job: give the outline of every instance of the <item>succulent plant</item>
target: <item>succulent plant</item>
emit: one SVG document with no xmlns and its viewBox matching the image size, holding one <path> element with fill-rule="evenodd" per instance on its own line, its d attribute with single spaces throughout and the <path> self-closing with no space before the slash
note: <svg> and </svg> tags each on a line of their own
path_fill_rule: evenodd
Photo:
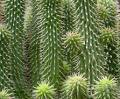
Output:
<svg viewBox="0 0 120 99">
<path fill-rule="evenodd" d="M 103 45 L 109 44 L 115 41 L 116 35 L 114 31 L 110 28 L 105 28 L 101 30 L 100 40 L 102 44 L 103 42 Z"/>
<path fill-rule="evenodd" d="M 64 43 L 63 44 L 65 49 L 66 57 L 68 62 L 71 66 L 71 70 L 73 70 L 70 72 L 75 72 L 76 66 L 74 65 L 76 65 L 75 61 L 76 59 L 76 55 L 77 57 L 80 53 L 81 54 L 82 51 L 85 45 L 84 46 L 84 41 L 83 37 L 81 37 L 79 33 L 73 32 L 69 32 L 65 34 L 67 35 L 64 37 Z"/>
<path fill-rule="evenodd" d="M 82 49 L 84 46 L 84 39 L 80 36 L 81 35 L 75 32 L 68 32 L 66 35 L 65 39 L 64 40 L 64 44 L 67 51 L 67 52 L 71 54 L 71 56 L 75 54 L 75 55 L 79 53 Z"/>
<path fill-rule="evenodd" d="M 87 99 L 88 95 L 87 97 L 88 93 L 87 95 L 87 82 L 86 78 L 82 75 L 79 75 L 75 74 L 73 75 L 68 77 L 68 80 L 67 78 L 63 84 L 63 94 L 65 94 L 61 96 L 63 96 L 63 99 Z"/>
<path fill-rule="evenodd" d="M 116 91 L 117 85 L 116 80 L 112 78 L 106 77 L 104 77 L 98 81 L 96 81 L 95 90 L 95 95 L 96 99 L 118 99 L 117 96 L 117 89 Z"/>
<path fill-rule="evenodd" d="M 41 38 L 42 44 L 41 42 L 42 50 L 42 61 L 41 70 L 40 72 L 43 79 L 44 80 L 49 80 L 53 84 L 58 85 L 59 81 L 61 81 L 61 76 L 60 78 L 61 70 L 62 66 L 63 68 L 62 59 L 63 61 L 62 42 L 62 35 L 63 31 L 62 26 L 62 14 L 63 16 L 62 7 L 62 1 L 60 0 L 40 0 L 40 6 L 39 6 L 41 11 L 40 16 L 40 17 L 42 21 L 40 23 L 40 29 L 43 29 L 39 32 L 41 33 Z"/>
<path fill-rule="evenodd" d="M 75 7 L 73 2 L 71 1 L 73 0 L 61 0 L 63 1 L 63 5 L 64 19 L 63 17 L 64 29 L 66 35 L 67 33 L 75 30 L 75 16 L 76 18 L 75 13 Z"/>
<path fill-rule="evenodd" d="M 53 85 L 50 85 L 50 83 L 44 81 L 44 82 L 39 83 L 37 87 L 35 87 L 34 94 L 35 92 L 35 96 L 36 98 L 34 99 L 54 99 L 55 97 L 55 89 Z"/>
<path fill-rule="evenodd" d="M 103 67 L 105 63 L 104 55 L 104 51 L 99 41 L 99 37 L 100 31 L 98 19 L 97 14 L 97 0 L 73 0 L 75 4 L 76 10 L 75 12 L 77 16 L 76 21 L 76 25 L 77 31 L 84 39 L 85 46 L 82 52 L 82 55 L 79 56 L 79 61 L 77 63 L 77 67 L 79 67 L 79 68 L 80 73 L 85 73 L 85 75 L 87 79 L 89 82 L 90 97 L 93 93 L 93 84 L 95 81 L 97 79 L 102 76 L 104 72 L 104 68 Z"/>
<path fill-rule="evenodd" d="M 23 41 L 24 35 L 25 35 L 23 30 L 24 28 L 24 19 L 25 5 L 25 1 L 23 0 L 6 0 L 5 3 L 5 10 L 6 24 L 8 29 L 11 33 L 12 38 L 11 39 L 11 65 L 12 75 L 11 73 L 12 77 L 11 76 L 13 82 L 14 80 L 13 89 L 14 87 L 14 92 L 16 95 L 18 97 L 22 99 L 22 98 L 26 99 L 27 95 L 27 91 L 24 91 L 27 89 L 25 88 L 26 86 L 24 70 L 25 70 L 24 60 Z"/>
<path fill-rule="evenodd" d="M 105 56 L 107 64 L 105 66 L 105 70 L 110 74 L 116 76 L 118 73 L 118 67 L 119 69 L 118 61 L 118 57 L 117 53 L 118 55 L 118 50 L 117 45 L 118 47 L 118 42 L 115 40 L 119 39 L 117 37 L 117 33 L 111 29 L 109 28 L 105 28 L 101 30 L 100 39 L 101 45 L 102 43 L 104 47 L 104 51 L 106 55 Z"/>
<path fill-rule="evenodd" d="M 109 27 L 115 27 L 116 25 L 116 17 L 117 13 L 116 10 L 115 1 L 113 0 L 98 0 L 98 6 L 97 4 L 98 10 L 98 12 L 99 18 L 102 24 L 102 26 Z"/>
<path fill-rule="evenodd" d="M 10 99 L 10 93 L 9 95 L 7 90 L 3 90 L 1 91 L 0 92 L 0 99 Z"/>
<path fill-rule="evenodd" d="M 4 88 L 5 86 L 10 89 L 11 87 L 11 72 L 10 57 L 10 51 L 11 53 L 10 44 L 10 40 L 11 36 L 9 31 L 8 31 L 4 25 L 1 25 L 0 28 L 0 90 Z"/>
</svg>

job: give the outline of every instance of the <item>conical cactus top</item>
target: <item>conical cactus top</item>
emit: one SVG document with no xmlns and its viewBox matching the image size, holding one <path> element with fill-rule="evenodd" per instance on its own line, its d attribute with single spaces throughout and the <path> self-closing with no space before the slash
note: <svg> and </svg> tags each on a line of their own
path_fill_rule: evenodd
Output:
<svg viewBox="0 0 120 99">
<path fill-rule="evenodd" d="M 84 45 L 84 39 L 80 36 L 81 35 L 75 32 L 69 32 L 66 34 L 66 38 L 64 40 L 64 44 L 68 52 L 68 53 L 75 54 L 75 53 L 78 54 L 78 51 L 79 53 L 82 49 Z"/>
<path fill-rule="evenodd" d="M 64 95 L 64 99 L 86 99 L 87 97 L 87 82 L 86 77 L 85 79 L 83 75 L 79 75 L 75 74 L 76 75 L 69 76 L 67 80 L 64 82 L 63 89 L 64 93 L 63 91 Z"/>
<path fill-rule="evenodd" d="M 109 44 L 115 41 L 116 34 L 115 33 L 112 29 L 108 28 L 105 28 L 101 30 L 100 40 L 102 44 L 103 42 L 104 45 Z"/>
<path fill-rule="evenodd" d="M 34 91 L 36 99 L 54 99 L 55 95 L 55 91 L 54 86 L 49 84 L 50 83 L 43 82 L 39 83 L 37 87 L 36 86 Z"/>
<path fill-rule="evenodd" d="M 9 95 L 7 90 L 3 90 L 1 91 L 0 92 L 0 99 L 10 99 L 10 93 Z"/>
<path fill-rule="evenodd" d="M 114 0 L 98 0 L 98 6 L 97 4 L 98 10 L 99 19 L 101 20 L 103 26 L 108 27 L 115 27 L 116 23 L 116 16 L 117 14 Z"/>
<path fill-rule="evenodd" d="M 117 84 L 115 79 L 107 78 L 108 77 L 103 77 L 103 78 L 96 82 L 95 91 L 95 93 L 96 99 L 117 99 L 116 94 L 117 94 L 116 89 Z"/>
</svg>

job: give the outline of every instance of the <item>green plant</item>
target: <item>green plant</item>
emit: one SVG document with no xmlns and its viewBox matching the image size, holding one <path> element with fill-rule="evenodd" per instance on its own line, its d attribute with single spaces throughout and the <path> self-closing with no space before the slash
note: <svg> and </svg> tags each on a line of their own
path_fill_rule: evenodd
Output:
<svg viewBox="0 0 120 99">
<path fill-rule="evenodd" d="M 64 17 L 63 15 L 64 19 L 63 17 L 64 28 L 63 26 L 65 34 L 68 34 L 66 33 L 70 32 L 74 31 L 76 26 L 75 25 L 75 19 L 76 17 L 74 11 L 75 13 L 75 7 L 73 2 L 71 1 L 73 0 L 62 0 L 63 2 L 63 11 Z"/>
<path fill-rule="evenodd" d="M 117 57 L 118 52 L 117 45 L 118 47 L 118 42 L 116 41 L 117 37 L 117 35 L 112 29 L 108 28 L 105 28 L 101 30 L 100 39 L 101 45 L 102 43 L 104 47 L 104 51 L 106 55 L 105 56 L 107 64 L 105 66 L 105 70 L 110 74 L 116 76 L 118 73 L 118 69 L 119 69 L 118 65 L 119 67 L 118 62 L 118 55 Z"/>
<path fill-rule="evenodd" d="M 103 78 L 96 82 L 95 89 L 95 97 L 98 99 L 118 99 L 117 96 L 117 90 L 116 92 L 117 85 L 116 80 L 112 78 L 112 79 L 107 77 L 103 77 Z"/>
<path fill-rule="evenodd" d="M 0 92 L 0 99 L 10 99 L 10 93 L 9 95 L 7 90 L 3 90 L 1 91 Z"/>
<path fill-rule="evenodd" d="M 61 76 L 60 78 L 61 73 L 61 69 L 63 66 L 62 59 L 62 32 L 63 34 L 62 25 L 62 1 L 60 0 L 41 0 L 40 3 L 41 12 L 40 15 L 42 22 L 40 22 L 40 28 L 43 29 L 39 32 L 41 32 L 42 39 L 41 37 L 42 45 L 41 43 L 42 49 L 42 63 L 43 63 L 41 67 L 41 75 L 43 80 L 49 80 L 50 82 L 51 83 L 56 85 L 57 88 L 59 86 L 57 86 L 61 80 Z"/>
<path fill-rule="evenodd" d="M 55 90 L 54 86 L 49 84 L 50 83 L 43 82 L 39 83 L 37 87 L 36 86 L 34 91 L 36 99 L 54 99 L 55 97 Z"/>
<path fill-rule="evenodd" d="M 108 74 L 104 71 L 105 63 L 109 62 L 108 56 L 104 58 L 104 51 L 109 52 L 109 56 L 113 58 L 114 54 L 116 59 L 116 53 L 114 48 L 116 43 L 113 44 L 113 38 L 113 34 L 111 37 L 111 32 L 102 31 L 106 34 L 101 34 L 101 26 L 99 23 L 100 16 L 101 18 L 102 26 L 107 27 L 115 27 L 115 22 L 113 16 L 115 15 L 112 0 L 108 1 L 103 0 L 104 2 L 99 1 L 95 0 L 5 0 L 5 15 L 6 21 L 7 31 L 0 30 L 0 89 L 8 88 L 13 94 L 16 99 L 30 99 L 34 98 L 43 99 L 53 99 L 57 98 L 70 99 L 81 99 L 94 98 L 93 94 L 97 92 L 94 88 L 95 81 L 99 79 L 102 76 Z M 112 61 L 110 57 L 109 66 L 117 64 L 117 63 L 113 64 L 116 60 Z M 106 1 L 108 2 L 108 6 L 100 10 L 104 5 Z M 84 75 L 76 75 L 81 72 Z M 107 44 L 112 43 L 112 47 Z M 32 95 L 33 89 L 35 97 Z M 107 13 L 109 9 L 112 12 Z M 108 50 L 104 49 L 109 46 Z M 63 79 L 66 82 L 62 83 Z M 98 9 L 96 8 L 98 3 Z M 41 82 L 43 81 L 49 81 L 47 82 Z M 36 86 L 39 81 L 40 83 Z M 68 76 L 72 74 L 75 75 Z M 63 84 L 63 87 L 60 86 Z M 104 44 L 104 46 L 100 45 Z"/>
<path fill-rule="evenodd" d="M 10 59 L 10 51 L 11 53 L 10 44 L 10 40 L 11 36 L 10 33 L 6 28 L 6 27 L 1 25 L 0 28 L 0 90 L 6 87 L 10 89 L 11 87 L 11 74 Z"/>
<path fill-rule="evenodd" d="M 70 32 L 66 33 L 66 35 L 64 39 L 64 45 L 63 43 L 66 53 L 65 51 L 68 63 L 71 65 L 71 72 L 75 72 L 76 67 L 74 61 L 76 57 L 77 56 L 81 53 L 85 45 L 84 46 L 84 41 L 83 37 L 81 37 L 79 33 L 73 32 Z"/>
<path fill-rule="evenodd" d="M 25 9 L 24 2 L 25 4 L 24 0 L 6 0 L 5 3 L 5 10 L 6 24 L 8 29 L 11 33 L 12 38 L 11 39 L 11 59 L 12 81 L 14 81 L 14 84 L 11 86 L 14 86 L 14 92 L 16 95 L 18 97 L 22 99 L 22 98 L 26 99 L 27 97 L 27 91 L 25 91 L 26 88 L 24 72 L 25 67 L 24 62 L 24 55 L 23 46 L 24 30 L 23 32 L 24 26 L 24 11 Z"/>
<path fill-rule="evenodd" d="M 88 95 L 87 97 L 87 82 L 86 78 L 82 75 L 79 75 L 75 74 L 73 75 L 68 77 L 68 79 L 66 79 L 63 85 L 63 96 L 62 94 L 63 98 L 64 99 L 87 99 Z"/>
<path fill-rule="evenodd" d="M 105 26 L 106 27 L 115 27 L 116 25 L 116 17 L 117 13 L 116 10 L 115 1 L 113 0 L 98 0 L 98 6 L 97 4 L 98 10 L 98 12 L 99 18 L 101 22 L 103 27 Z"/>
<path fill-rule="evenodd" d="M 100 30 L 98 22 L 96 8 L 97 10 L 97 0 L 87 0 L 89 1 L 83 0 L 74 0 L 75 5 L 77 10 L 75 12 L 77 16 L 76 21 L 77 24 L 76 25 L 78 33 L 80 33 L 83 38 L 84 36 L 84 41 L 85 47 L 83 49 L 82 55 L 79 56 L 79 61 L 77 63 L 79 70 L 81 73 L 85 73 L 85 75 L 88 80 L 89 85 L 90 89 L 90 97 L 93 93 L 93 87 L 92 87 L 95 80 L 99 78 L 104 72 L 103 64 L 105 64 L 104 53 L 103 49 L 99 41 L 99 36 Z M 95 13 L 92 13 L 93 12 Z"/>
</svg>

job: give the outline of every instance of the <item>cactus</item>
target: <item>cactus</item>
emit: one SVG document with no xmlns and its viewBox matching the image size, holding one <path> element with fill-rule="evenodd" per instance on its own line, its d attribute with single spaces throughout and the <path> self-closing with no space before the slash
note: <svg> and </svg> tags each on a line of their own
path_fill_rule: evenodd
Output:
<svg viewBox="0 0 120 99">
<path fill-rule="evenodd" d="M 40 83 L 39 83 L 37 87 L 36 86 L 34 91 L 36 99 L 54 99 L 55 97 L 55 90 L 54 86 L 49 84 L 50 83 L 46 83 L 45 81 Z"/>
<path fill-rule="evenodd" d="M 86 78 L 82 75 L 79 75 L 75 74 L 73 75 L 68 77 L 68 80 L 67 78 L 63 85 L 63 96 L 62 94 L 63 99 L 87 99 L 88 95 L 87 97 L 87 82 Z"/>
<path fill-rule="evenodd" d="M 62 48 L 61 43 L 62 45 L 62 39 L 61 41 L 63 31 L 62 28 L 62 1 L 60 0 L 40 0 L 41 16 L 40 17 L 42 21 L 40 27 L 42 29 L 41 32 L 42 39 L 41 37 L 42 45 L 42 64 L 43 62 L 41 69 L 41 75 L 43 80 L 49 80 L 50 82 L 51 83 L 57 86 L 59 82 L 60 80 L 61 82 L 61 68 L 63 67 L 62 58 Z"/>
<path fill-rule="evenodd" d="M 97 0 L 87 0 L 89 1 L 83 0 L 74 0 L 74 1 L 76 8 L 76 12 L 75 12 L 77 16 L 76 21 L 76 26 L 78 33 L 79 33 L 84 37 L 85 47 L 83 49 L 82 55 L 80 55 L 80 57 L 79 61 L 77 65 L 79 66 L 79 70 L 81 73 L 85 73 L 85 75 L 87 78 L 89 82 L 88 82 L 90 86 L 90 95 L 92 95 L 93 89 L 93 84 L 97 78 L 98 79 L 104 73 L 103 64 L 105 64 L 104 55 L 103 55 L 104 53 L 103 48 L 102 48 L 100 43 L 99 42 L 99 35 L 100 33 L 98 24 L 96 8 L 97 8 Z"/>
<path fill-rule="evenodd" d="M 113 0 L 98 0 L 98 15 L 100 20 L 103 27 L 105 26 L 106 27 L 112 27 L 113 28 L 114 27 L 115 29 L 116 23 L 116 17 L 117 13 L 116 10 L 115 1 Z"/>
<path fill-rule="evenodd" d="M 6 0 L 5 3 L 5 14 L 7 27 L 10 31 L 12 36 L 11 41 L 11 58 L 12 74 L 12 79 L 14 82 L 13 87 L 14 85 L 14 93 L 17 94 L 15 95 L 21 99 L 26 99 L 27 97 L 27 91 L 25 91 L 25 84 L 24 69 L 25 69 L 24 62 L 24 58 L 23 43 L 24 31 L 23 33 L 24 23 L 24 0 Z"/>
<path fill-rule="evenodd" d="M 64 24 L 64 28 L 65 34 L 69 32 L 71 32 L 75 30 L 75 12 L 74 14 L 75 10 L 74 3 L 70 0 L 63 0 L 63 8 L 64 16 L 63 20 Z"/>
<path fill-rule="evenodd" d="M 79 35 L 81 34 L 73 32 L 69 32 L 65 35 L 67 36 L 64 38 L 64 44 L 66 52 L 67 61 L 71 64 L 72 68 L 71 66 L 71 71 L 72 73 L 75 72 L 76 68 L 74 60 L 75 60 L 77 55 L 79 55 L 82 51 L 84 47 L 84 39 Z"/>
<path fill-rule="evenodd" d="M 119 69 L 118 64 L 118 59 L 117 52 L 118 54 L 117 48 L 118 44 L 116 40 L 117 39 L 117 35 L 116 34 L 113 30 L 109 28 L 106 28 L 101 30 L 100 40 L 104 47 L 104 50 L 106 54 L 105 56 L 107 63 L 105 69 L 105 71 L 106 69 L 108 73 L 115 76 L 118 74 L 118 67 Z"/>
<path fill-rule="evenodd" d="M 117 96 L 117 89 L 116 91 L 117 85 L 116 80 L 112 78 L 112 79 L 108 77 L 104 77 L 98 81 L 96 81 L 95 90 L 95 95 L 96 99 L 118 99 Z"/>
<path fill-rule="evenodd" d="M 0 99 L 10 99 L 10 95 L 12 94 L 8 94 L 8 91 L 7 90 L 3 90 L 1 91 L 0 92 Z"/>
<path fill-rule="evenodd" d="M 36 85 L 39 80 L 40 82 L 41 77 L 40 73 L 42 72 L 40 72 L 41 66 L 41 54 L 40 56 L 41 48 L 41 34 L 40 30 L 41 32 L 40 23 L 42 20 L 41 18 L 40 20 L 40 11 L 41 13 L 39 5 L 39 0 L 32 0 L 31 3 L 32 8 L 31 13 L 31 20 L 30 24 L 31 26 L 29 28 L 29 32 L 28 37 L 30 42 L 28 50 L 29 54 L 28 52 L 29 56 L 29 63 L 30 67 L 28 67 L 32 70 L 29 72 L 31 78 L 31 82 L 32 86 L 35 86 Z"/>
<path fill-rule="evenodd" d="M 10 45 L 10 37 L 11 39 L 10 31 L 9 33 L 5 26 L 0 26 L 0 48 L 1 46 L 0 51 L 0 90 L 4 88 L 5 87 L 9 88 L 10 90 L 11 88 L 11 82 L 12 84 L 11 79 L 11 72 L 10 57 L 10 51 L 11 53 Z"/>
</svg>

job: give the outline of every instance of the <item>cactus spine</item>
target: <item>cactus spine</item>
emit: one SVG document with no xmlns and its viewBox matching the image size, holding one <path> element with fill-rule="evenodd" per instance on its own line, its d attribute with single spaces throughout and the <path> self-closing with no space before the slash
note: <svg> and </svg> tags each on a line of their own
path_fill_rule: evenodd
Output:
<svg viewBox="0 0 120 99">
<path fill-rule="evenodd" d="M 24 34 L 23 30 L 24 26 L 24 0 L 6 0 L 5 3 L 5 7 L 6 23 L 8 28 L 11 32 L 12 37 L 11 40 L 11 50 L 12 50 L 11 54 L 11 58 L 12 74 L 12 78 L 14 82 L 14 92 L 16 95 L 17 96 L 21 99 L 26 99 L 27 97 L 27 93 L 26 95 L 27 90 L 25 93 L 25 86 L 24 69 L 25 69 L 24 64 L 24 59 L 23 54 L 24 56 L 23 45 L 23 40 Z"/>
</svg>

